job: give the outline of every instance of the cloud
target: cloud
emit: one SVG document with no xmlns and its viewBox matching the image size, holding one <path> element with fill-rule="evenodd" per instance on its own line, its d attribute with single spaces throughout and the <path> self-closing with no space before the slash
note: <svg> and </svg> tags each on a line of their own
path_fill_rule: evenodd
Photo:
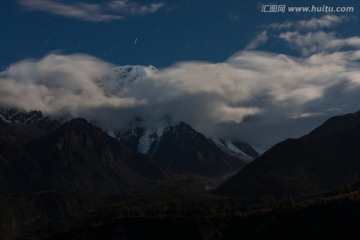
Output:
<svg viewBox="0 0 360 240">
<path fill-rule="evenodd" d="M 240 19 L 240 15 L 238 15 L 232 12 L 231 12 L 229 13 L 228 14 L 228 18 L 233 21 L 239 21 Z"/>
<path fill-rule="evenodd" d="M 342 23 L 349 21 L 352 17 L 346 16 L 326 15 L 320 18 L 313 18 L 309 20 L 302 20 L 297 22 L 296 24 L 299 28 L 313 30 L 325 28 L 332 28 Z"/>
<path fill-rule="evenodd" d="M 65 17 L 69 17 L 79 19 L 84 21 L 103 22 L 118 20 L 125 18 L 128 16 L 143 15 L 157 12 L 158 11 L 165 6 L 163 3 L 154 3 L 147 6 L 145 5 L 139 5 L 134 2 L 132 2 L 125 0 L 117 0 L 111 1 L 106 4 L 93 4 L 77 1 L 70 3 L 66 3 L 62 1 L 58 0 L 19 0 L 19 4 L 26 8 L 30 10 L 34 10 L 47 12 L 53 14 Z"/>
<path fill-rule="evenodd" d="M 231 139 L 242 140 L 264 149 L 279 141 L 289 137 L 297 137 L 308 132 L 330 116 L 359 110 L 360 106 L 360 51 L 354 51 L 327 53 L 320 53 L 305 57 L 297 58 L 265 52 L 251 51 L 241 51 L 222 63 L 200 62 L 183 62 L 164 69 L 158 74 L 135 81 L 130 89 L 124 92 L 121 97 L 109 96 L 101 86 L 102 76 L 110 71 L 113 65 L 88 55 L 51 55 L 39 60 L 26 60 L 12 65 L 6 71 L 6 78 L 0 79 L 0 104 L 32 109 L 39 109 L 50 115 L 65 114 L 75 117 L 84 117 L 95 120 L 99 125 L 108 128 L 125 128 L 137 123 L 150 128 L 164 124 L 165 119 L 173 121 L 185 121 L 205 134 Z M 134 121 L 135 117 L 141 121 Z"/>
<path fill-rule="evenodd" d="M 357 18 L 348 16 L 325 15 L 319 18 L 313 18 L 306 20 L 288 21 L 281 23 L 272 23 L 262 27 L 266 29 L 268 38 L 273 37 L 280 39 L 289 44 L 289 46 L 296 50 L 304 56 L 309 56 L 316 53 L 327 52 L 329 53 L 344 50 L 345 48 L 350 49 L 358 49 L 360 46 L 360 37 L 356 36 L 344 38 L 340 38 L 335 31 L 330 31 L 328 30 L 341 24 Z"/>
<path fill-rule="evenodd" d="M 292 22 L 289 21 L 281 23 L 272 23 L 266 26 L 266 28 L 276 30 L 283 30 L 292 29 L 292 28 L 296 30 L 320 30 L 326 28 L 332 28 L 349 21 L 355 17 L 344 16 L 330 15 L 325 15 L 319 18 L 312 18 L 308 20 L 300 20 Z"/>
<path fill-rule="evenodd" d="M 109 3 L 110 8 L 116 11 L 118 11 L 126 13 L 133 15 L 142 15 L 152 13 L 154 13 L 158 11 L 166 5 L 163 3 L 153 3 L 147 6 L 141 6 L 132 1 L 126 0 L 114 0 Z"/>
<path fill-rule="evenodd" d="M 25 60 L 10 66 L 6 71 L 6 77 L 0 81 L 1 104 L 20 108 L 31 109 L 39 109 L 49 114 L 65 114 L 75 116 L 81 112 L 90 109 L 111 106 L 115 107 L 128 106 L 136 103 L 129 99 L 122 99 L 111 97 L 104 95 L 104 91 L 99 87 L 99 82 L 104 74 L 110 70 L 112 65 L 95 58 L 87 55 L 76 54 L 67 56 L 59 55 L 50 55 L 37 61 Z"/>
<path fill-rule="evenodd" d="M 297 31 L 295 32 L 287 32 L 279 34 L 279 38 L 285 41 L 290 44 L 293 48 L 297 49 L 304 55 L 309 55 L 314 53 L 327 51 L 328 52 L 336 51 L 345 47 L 360 48 L 360 37 L 340 38 L 336 38 L 336 33 L 332 32 L 333 33 L 327 33 L 322 31 L 316 32 L 309 32 L 305 34 L 301 34 L 301 33 Z"/>
<path fill-rule="evenodd" d="M 267 42 L 268 38 L 267 31 L 265 30 L 266 31 L 262 31 L 258 36 L 257 34 L 256 38 L 251 41 L 245 48 L 245 50 L 250 50 L 255 49 L 261 45 L 262 45 Z"/>
</svg>

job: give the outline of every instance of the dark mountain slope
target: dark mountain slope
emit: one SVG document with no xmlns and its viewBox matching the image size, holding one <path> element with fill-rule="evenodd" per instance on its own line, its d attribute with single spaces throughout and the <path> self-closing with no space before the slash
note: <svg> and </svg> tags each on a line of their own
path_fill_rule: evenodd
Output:
<svg viewBox="0 0 360 240">
<path fill-rule="evenodd" d="M 41 136 L 45 134 L 43 130 L 26 125 L 22 124 L 16 124 L 10 123 L 0 118 L 0 138 L 17 144 L 22 145 L 30 140 Z"/>
<path fill-rule="evenodd" d="M 335 116 L 329 119 L 320 126 L 315 129 L 308 134 L 309 136 L 313 137 L 317 137 L 337 132 L 345 132 L 352 129 L 353 128 L 360 124 L 360 112 L 355 112 L 357 113 L 350 113 L 345 115 Z"/>
<path fill-rule="evenodd" d="M 40 178 L 42 170 L 41 169 L 38 162 L 32 158 L 30 154 L 24 150 L 22 145 L 34 138 L 44 135 L 44 132 L 38 129 L 25 125 L 8 123 L 0 119 L 0 194 L 11 193 L 16 193 L 29 191 L 33 188 L 33 184 Z"/>
<path fill-rule="evenodd" d="M 120 131 L 115 133 L 119 141 L 134 152 L 140 152 L 157 164 L 160 168 L 182 174 L 183 173 L 202 175 L 206 177 L 216 177 L 232 173 L 245 165 L 259 155 L 250 145 L 240 142 L 236 142 L 232 143 L 239 152 L 235 152 L 228 147 L 225 141 L 219 140 L 215 142 L 201 134 L 185 123 L 179 122 L 180 123 L 155 130 L 150 134 L 144 129 L 139 128 L 129 131 Z M 10 108 L 4 108 L 0 110 L 0 119 L 5 122 L 29 126 L 39 129 L 45 132 L 55 130 L 61 126 L 60 122 L 56 120 L 52 120 L 48 117 L 44 116 L 41 111 L 32 110 L 28 112 Z M 146 173 L 146 167 L 142 166 L 147 163 L 139 164 L 132 162 L 130 164 L 137 164 L 138 168 L 143 168 Z"/>
<path fill-rule="evenodd" d="M 341 187 L 345 184 L 351 183 L 360 178 L 360 124 L 350 130 L 336 131 L 332 130 L 327 134 L 320 134 L 313 138 L 311 134 L 299 139 L 289 139 L 276 145 L 243 169 L 231 179 L 218 188 L 216 192 L 221 194 L 241 196 L 250 195 L 260 195 L 264 194 L 271 195 L 298 195 L 319 193 Z M 325 129 L 329 122 L 327 122 L 320 128 Z M 347 120 L 343 124 L 347 125 Z"/>
<path fill-rule="evenodd" d="M 144 178 L 163 179 L 163 174 L 155 165 L 135 154 L 104 133 L 99 129 L 86 122 L 84 119 L 74 119 L 64 125 L 60 128 L 40 138 L 33 140 L 24 146 L 27 151 L 33 156 L 33 158 L 38 160 L 44 170 L 46 179 L 45 184 L 49 188 L 57 186 L 63 189 L 79 189 L 97 191 L 121 192 L 130 190 L 132 185 L 137 186 Z"/>
<path fill-rule="evenodd" d="M 45 134 L 37 129 L 26 125 L 1 122 L 0 130 L 2 134 L 0 138 L 0 213 L 0 239 L 11 239 L 38 228 L 42 228 L 51 222 L 64 218 L 78 215 L 90 209 L 97 208 L 116 201 L 127 196 L 133 192 L 144 191 L 154 188 L 164 176 L 161 170 L 152 163 L 143 157 L 133 153 L 117 141 L 82 119 L 74 119 L 55 130 Z M 37 137 L 32 139 L 32 135 Z"/>
</svg>

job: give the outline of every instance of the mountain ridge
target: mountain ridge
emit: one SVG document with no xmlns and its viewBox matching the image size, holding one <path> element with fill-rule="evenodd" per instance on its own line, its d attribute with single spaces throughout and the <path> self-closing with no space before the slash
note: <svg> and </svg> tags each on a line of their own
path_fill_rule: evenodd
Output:
<svg viewBox="0 0 360 240">
<path fill-rule="evenodd" d="M 332 118 L 324 123 L 309 134 L 297 139 L 288 139 L 277 144 L 267 151 L 254 161 L 242 169 L 232 178 L 219 187 L 215 192 L 220 194 L 237 196 L 256 195 L 301 195 L 316 194 L 331 190 L 356 181 L 360 178 L 360 139 L 360 123 L 348 129 L 348 117 L 356 115 L 346 115 Z M 335 126 L 343 125 L 343 128 L 333 127 L 334 118 L 336 122 Z"/>
<path fill-rule="evenodd" d="M 215 177 L 230 173 L 246 165 L 253 158 L 247 157 L 240 158 L 238 153 L 231 152 L 224 147 L 219 147 L 219 143 L 215 143 L 213 140 L 208 138 L 195 130 L 189 125 L 183 122 L 179 122 L 153 131 L 139 128 L 123 132 L 118 132 L 115 136 L 122 142 L 135 152 L 139 152 L 147 156 L 164 170 L 174 171 L 178 173 L 191 173 L 203 175 L 209 177 Z M 202 160 L 204 158 L 208 159 L 206 161 Z"/>
</svg>

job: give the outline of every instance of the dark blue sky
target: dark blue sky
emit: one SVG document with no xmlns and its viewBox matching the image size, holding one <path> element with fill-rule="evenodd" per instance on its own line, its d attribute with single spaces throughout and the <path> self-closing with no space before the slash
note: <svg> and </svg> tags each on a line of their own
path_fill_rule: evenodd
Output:
<svg viewBox="0 0 360 240">
<path fill-rule="evenodd" d="M 151 65 L 161 68 L 179 61 L 190 60 L 209 61 L 216 62 L 223 61 L 238 51 L 244 49 L 247 44 L 261 32 L 261 25 L 274 22 L 292 21 L 298 19 L 309 19 L 314 16 L 318 17 L 324 14 L 305 14 L 281 13 L 273 14 L 260 12 L 261 3 L 257 1 L 226 0 L 222 1 L 215 0 L 167 1 L 133 1 L 139 6 L 148 6 L 153 3 L 164 3 L 163 7 L 154 13 L 127 15 L 123 19 L 104 22 L 90 21 L 73 17 L 54 14 L 49 11 L 30 9 L 17 0 L 1 0 L 0 5 L 0 70 L 11 64 L 25 58 L 39 58 L 53 51 L 69 54 L 74 53 L 84 53 L 92 55 L 118 65 L 132 64 Z M 321 6 L 324 2 L 328 5 L 335 6 L 355 6 L 360 10 L 358 1 L 323 1 L 319 0 L 307 1 L 277 1 L 276 4 L 284 4 L 296 6 L 303 6 L 314 4 Z M 262 50 L 292 53 L 291 49 L 286 48 L 276 42 L 272 41 L 263 46 Z M 343 35 L 358 35 L 358 28 L 356 22 L 341 31 Z M 83 3 L 104 4 L 109 1 L 82 0 Z M 75 1 L 48 0 L 48 1 L 71 5 Z M 358 15 L 359 11 L 353 13 L 347 15 Z M 31 2 L 34 0 L 23 0 L 22 2 Z"/>
</svg>

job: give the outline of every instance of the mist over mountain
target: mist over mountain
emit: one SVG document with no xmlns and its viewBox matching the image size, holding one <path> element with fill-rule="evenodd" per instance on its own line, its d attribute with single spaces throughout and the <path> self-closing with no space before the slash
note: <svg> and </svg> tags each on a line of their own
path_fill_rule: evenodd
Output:
<svg viewBox="0 0 360 240">
<path fill-rule="evenodd" d="M 184 62 L 175 64 L 170 67 L 158 70 L 152 67 L 132 66 L 117 67 L 100 59 L 84 54 L 61 55 L 52 54 L 38 60 L 26 60 L 13 64 L 6 69 L 0 82 L 1 104 L 10 107 L 41 110 L 45 115 L 58 116 L 81 117 L 94 120 L 101 128 L 122 129 L 134 127 L 143 127 L 147 129 L 156 129 L 168 122 L 176 123 L 182 121 L 208 136 L 236 141 L 246 142 L 260 149 L 264 150 L 281 140 L 291 137 L 299 137 L 309 131 L 329 117 L 337 114 L 356 111 L 359 107 L 350 103 L 359 102 L 357 91 L 359 86 L 354 79 L 357 67 L 356 53 L 338 54 L 334 57 L 319 55 L 303 59 L 282 55 L 253 51 L 241 51 L 222 63 L 196 62 Z"/>
<path fill-rule="evenodd" d="M 256 151 L 246 144 L 236 139 L 238 143 L 236 147 L 230 140 L 221 141 L 213 136 L 211 140 L 206 137 L 198 133 L 188 125 L 173 118 L 171 114 L 164 115 L 158 122 L 151 124 L 151 120 L 135 116 L 131 121 L 127 123 L 123 115 L 118 115 L 118 110 L 114 109 L 108 119 L 110 113 L 102 112 L 97 115 L 89 117 L 88 119 L 101 127 L 111 135 L 116 137 L 135 152 L 139 152 L 145 154 L 156 162 L 169 161 L 173 161 L 173 164 L 179 164 L 183 167 L 170 168 L 170 170 L 198 173 L 205 175 L 217 176 L 231 172 L 236 170 L 252 160 L 257 156 Z M 106 97 L 121 100 L 136 85 L 138 81 L 150 81 L 149 77 L 155 77 L 161 73 L 153 66 L 146 67 L 145 66 L 122 66 L 114 67 L 107 71 L 95 82 L 104 93 Z M 33 121 L 38 125 L 45 124 L 40 122 L 44 122 L 51 121 L 47 118 L 41 119 L 41 112 L 35 111 L 27 113 L 23 113 L 10 109 L 8 110 L 4 109 L 2 114 L 8 121 L 29 124 Z M 219 162 L 214 164 L 211 170 L 205 168 L 209 166 L 209 160 L 205 161 L 205 165 L 201 167 L 201 163 L 196 163 L 201 157 L 198 152 L 198 147 L 191 149 L 182 149 L 185 143 L 189 146 L 196 144 L 198 140 L 196 136 L 201 136 L 204 146 L 215 151 L 209 155 L 208 150 L 203 148 L 202 154 L 208 155 L 212 158 L 213 153 L 218 156 L 214 158 Z M 51 55 L 42 60 L 45 67 L 52 64 L 58 57 L 55 55 Z M 192 133 L 185 139 L 177 139 L 179 136 L 185 136 L 187 131 Z M 194 166 L 186 168 L 182 161 L 187 161 L 189 166 L 195 164 Z M 60 124 L 58 123 L 50 127 L 50 123 L 46 123 L 48 128 L 53 128 Z M 70 118 L 67 114 L 54 119 Z M 11 67 L 3 76 L 11 75 Z M 226 157 L 230 158 L 224 162 L 220 159 Z M 185 152 L 187 153 L 191 151 L 190 155 L 186 155 L 180 156 Z M 166 159 L 159 160 L 165 157 L 164 152 L 167 152 Z M 99 118 L 106 119 L 99 122 Z M 241 149 L 250 149 L 244 152 Z M 179 163 L 173 160 L 178 158 Z M 37 66 L 33 62 L 32 67 Z M 123 111 L 131 111 L 129 108 Z M 35 114 L 39 114 L 39 116 L 31 116 Z M 111 109 L 107 109 L 104 111 L 111 111 Z M 116 125 L 112 124 L 115 120 Z M 182 129 L 181 126 L 187 126 Z M 124 116 L 128 116 L 127 112 Z"/>
</svg>

